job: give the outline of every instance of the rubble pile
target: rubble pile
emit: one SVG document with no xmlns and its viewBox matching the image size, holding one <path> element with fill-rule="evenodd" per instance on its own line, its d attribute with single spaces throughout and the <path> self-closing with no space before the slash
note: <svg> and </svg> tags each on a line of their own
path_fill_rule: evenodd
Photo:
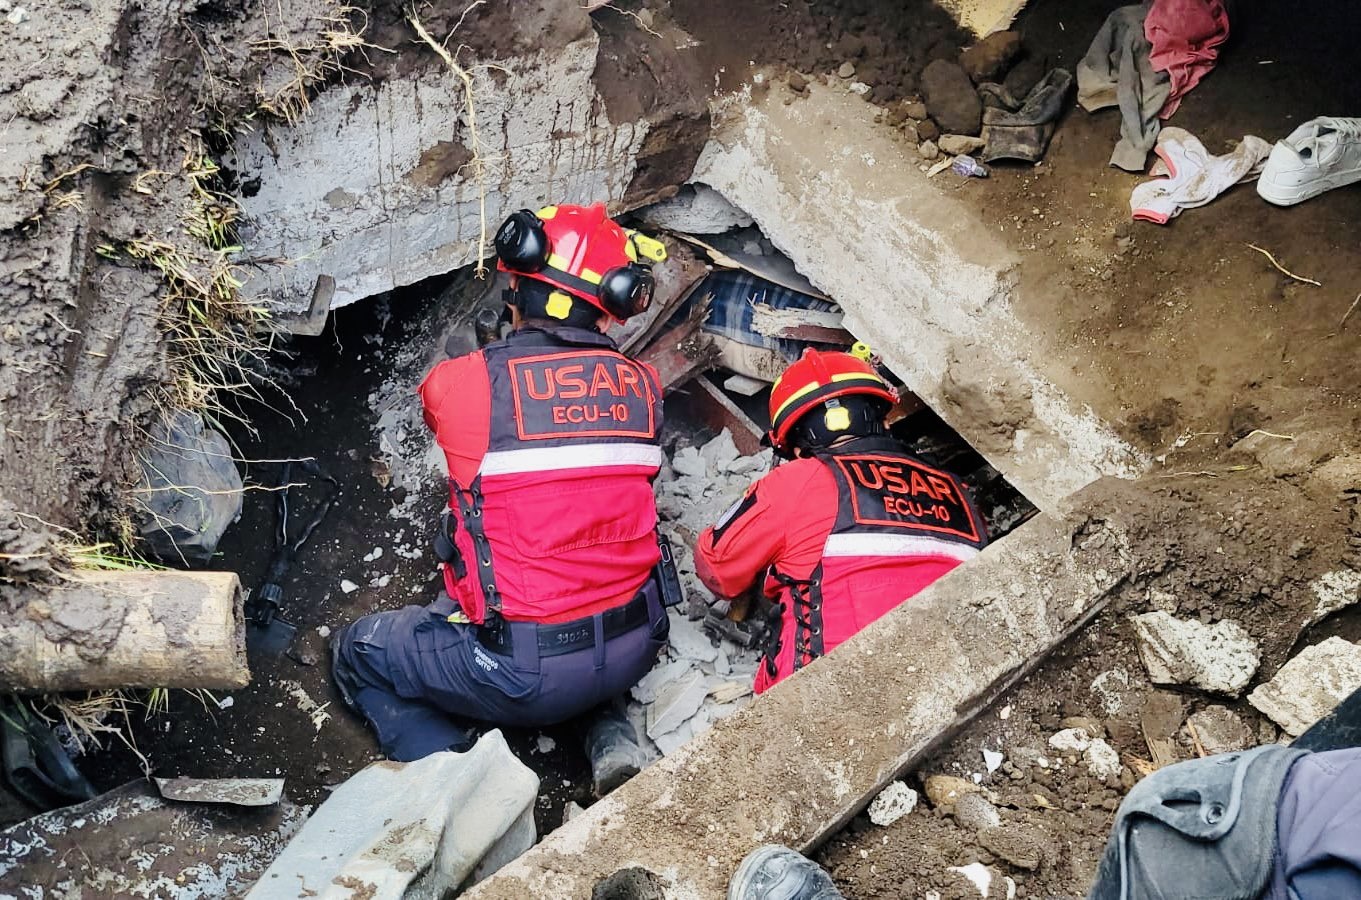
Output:
<svg viewBox="0 0 1361 900">
<path fill-rule="evenodd" d="M 688 446 L 677 449 L 656 483 L 661 530 L 673 544 L 687 604 L 670 611 L 671 626 L 668 648 L 655 667 L 631 691 L 630 715 L 640 735 L 645 735 L 662 755 L 668 755 L 715 722 L 737 711 L 752 699 L 752 686 L 761 650 L 747 649 L 704 633 L 701 622 L 710 594 L 696 575 L 692 547 L 696 536 L 706 527 L 719 520 L 726 509 L 741 499 L 747 487 L 770 469 L 772 458 L 770 450 L 754 456 L 741 456 L 726 429 L 700 447 Z"/>
</svg>

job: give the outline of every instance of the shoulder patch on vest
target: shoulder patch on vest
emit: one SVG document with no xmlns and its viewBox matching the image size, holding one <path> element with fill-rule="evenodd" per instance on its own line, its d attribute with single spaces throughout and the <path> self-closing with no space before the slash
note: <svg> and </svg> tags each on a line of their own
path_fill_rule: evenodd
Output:
<svg viewBox="0 0 1361 900">
<path fill-rule="evenodd" d="M 957 482 L 947 474 L 905 457 L 874 454 L 846 454 L 833 457 L 836 471 L 849 487 L 850 510 L 856 525 L 934 533 L 977 543 L 982 539 L 974 515 Z"/>
<path fill-rule="evenodd" d="M 637 363 L 617 353 L 604 350 L 572 350 L 564 352 L 516 358 L 508 362 L 518 437 L 522 440 L 586 437 L 654 438 L 656 429 L 653 391 L 645 370 Z"/>
</svg>

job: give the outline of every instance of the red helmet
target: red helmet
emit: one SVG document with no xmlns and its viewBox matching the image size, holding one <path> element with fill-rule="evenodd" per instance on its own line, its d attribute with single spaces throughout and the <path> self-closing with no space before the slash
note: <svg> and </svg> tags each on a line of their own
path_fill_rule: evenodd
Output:
<svg viewBox="0 0 1361 900">
<path fill-rule="evenodd" d="M 790 433 L 796 422 L 811 410 L 835 398 L 850 395 L 864 395 L 881 398 L 891 405 L 898 400 L 895 390 L 881 377 L 870 363 L 847 353 L 807 349 L 799 360 L 789 366 L 772 387 L 769 404 L 771 424 L 769 439 L 776 452 L 786 452 Z"/>
<path fill-rule="evenodd" d="M 598 203 L 589 206 L 563 205 L 545 207 L 536 213 L 524 209 L 511 215 L 497 231 L 494 242 L 499 270 L 545 282 L 590 304 L 620 321 L 646 310 L 652 300 L 653 280 L 649 267 L 638 260 L 641 255 L 654 262 L 667 258 L 661 243 L 623 228 L 607 216 L 604 204 Z"/>
</svg>

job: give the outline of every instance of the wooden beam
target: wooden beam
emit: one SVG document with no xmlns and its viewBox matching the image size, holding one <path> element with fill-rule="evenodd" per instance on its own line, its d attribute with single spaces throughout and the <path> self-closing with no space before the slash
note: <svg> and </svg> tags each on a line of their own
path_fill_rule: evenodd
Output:
<svg viewBox="0 0 1361 900">
<path fill-rule="evenodd" d="M 237 689 L 250 682 L 245 651 L 241 586 L 235 573 L 157 570 L 84 572 L 41 592 L 34 590 L 0 620 L 0 690 L 38 692 L 163 687 Z"/>
<path fill-rule="evenodd" d="M 667 392 L 717 364 L 719 353 L 717 346 L 701 329 L 708 312 L 707 297 L 704 302 L 695 304 L 686 320 L 655 339 L 637 358 L 657 369 L 663 391 Z"/>
</svg>

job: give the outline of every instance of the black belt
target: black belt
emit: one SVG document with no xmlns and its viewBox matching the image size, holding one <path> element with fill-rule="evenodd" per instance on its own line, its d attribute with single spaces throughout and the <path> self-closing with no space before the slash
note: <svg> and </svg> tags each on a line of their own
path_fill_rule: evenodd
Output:
<svg viewBox="0 0 1361 900">
<path fill-rule="evenodd" d="M 478 640 L 485 648 L 502 655 L 512 656 L 515 636 L 522 640 L 527 639 L 531 628 L 536 634 L 539 657 L 553 657 L 595 646 L 595 615 L 561 623 L 543 624 L 507 621 L 498 617 L 497 624 L 484 624 L 478 628 Z M 609 640 L 649 622 L 648 587 L 646 583 L 635 597 L 627 603 L 598 614 L 603 620 L 604 639 Z"/>
</svg>

